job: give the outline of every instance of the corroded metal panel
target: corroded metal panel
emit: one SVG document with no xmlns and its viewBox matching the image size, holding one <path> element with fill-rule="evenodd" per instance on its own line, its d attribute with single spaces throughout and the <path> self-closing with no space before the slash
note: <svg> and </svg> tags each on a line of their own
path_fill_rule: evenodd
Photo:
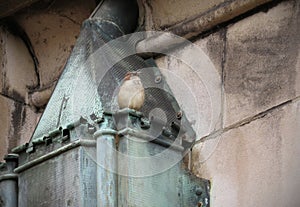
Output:
<svg viewBox="0 0 300 207">
<path fill-rule="evenodd" d="M 50 159 L 46 160 L 19 173 L 19 207 L 54 207 L 61 206 L 96 207 L 96 165 L 83 148 L 82 146 L 78 146 Z"/>
<path fill-rule="evenodd" d="M 157 172 L 157 174 L 149 176 L 145 175 L 146 176 L 136 177 L 121 175 L 118 177 L 119 185 L 119 192 L 118 196 L 120 207 L 132 206 L 136 207 L 139 206 L 150 207 L 154 206 L 161 207 L 181 207 L 181 197 L 178 196 L 181 190 L 180 181 L 179 166 L 175 165 L 174 167 L 167 165 L 165 171 L 161 172 Z M 133 137 L 126 136 L 121 138 L 119 148 L 120 152 L 127 155 L 141 158 L 158 152 L 165 149 L 157 144 L 135 141 L 134 142 Z M 146 167 L 128 158 L 126 163 L 120 163 L 122 168 L 125 164 L 128 171 L 128 175 L 137 171 L 139 171 L 143 174 L 144 169 L 140 169 Z M 171 156 L 177 156 L 180 161 L 181 157 L 174 150 L 168 154 Z M 150 170 L 156 170 L 157 165 L 149 166 Z M 156 162 L 158 165 L 163 163 Z"/>
<path fill-rule="evenodd" d="M 145 127 L 145 118 L 138 112 L 131 111 L 125 109 L 114 114 L 115 125 L 118 132 L 118 145 L 116 154 L 118 166 L 117 172 L 118 174 L 118 191 L 117 198 L 119 207 L 137 207 L 141 206 L 148 207 L 190 207 L 197 206 L 209 207 L 209 194 L 210 182 L 204 179 L 198 178 L 191 174 L 184 166 L 182 162 L 183 157 L 190 146 L 184 146 L 180 136 L 187 136 L 187 134 L 167 132 L 164 131 L 160 136 L 154 136 L 155 135 L 152 125 L 157 125 L 153 120 Z M 176 137 L 175 140 L 170 139 L 165 135 Z"/>
<path fill-rule="evenodd" d="M 145 176 L 136 176 L 138 177 L 119 175 L 118 178 L 118 199 L 119 207 L 126 207 L 128 206 L 137 207 L 141 206 L 146 207 L 198 207 L 198 206 L 209 207 L 209 187 L 210 185 L 208 180 L 197 178 L 184 169 L 181 162 L 182 156 L 180 151 L 174 150 L 170 150 L 166 155 L 166 159 L 162 162 L 162 158 L 153 162 L 153 165 L 146 166 L 136 162 L 135 159 L 127 159 L 127 163 L 119 163 L 119 167 L 122 166 L 124 172 L 124 164 L 128 170 L 128 174 L 133 174 L 129 171 L 141 172 Z M 130 136 L 125 136 L 121 138 L 119 145 L 119 149 L 121 153 L 140 158 L 152 157 L 160 153 L 162 153 L 168 149 L 159 145 L 149 142 L 142 142 Z M 147 176 L 146 172 L 154 172 L 158 169 L 158 165 L 165 165 L 165 168 L 161 168 L 155 173 L 153 175 Z M 169 159 L 171 163 L 174 159 L 179 161 L 173 165 L 167 162 Z M 142 168 L 148 168 L 149 169 L 139 169 Z"/>
</svg>

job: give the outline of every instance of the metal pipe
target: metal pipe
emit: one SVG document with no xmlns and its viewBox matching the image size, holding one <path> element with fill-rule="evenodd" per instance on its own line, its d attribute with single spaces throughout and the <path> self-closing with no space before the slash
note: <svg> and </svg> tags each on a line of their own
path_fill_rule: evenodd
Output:
<svg viewBox="0 0 300 207">
<path fill-rule="evenodd" d="M 131 33 L 136 29 L 138 21 L 139 14 L 139 10 L 138 5 L 136 0 L 107 0 L 100 3 L 101 5 L 97 10 L 92 17 L 94 19 L 98 19 L 101 21 L 100 25 L 101 31 L 112 39 L 114 39 L 125 34 Z"/>
<path fill-rule="evenodd" d="M 18 155 L 14 154 L 9 154 L 4 158 L 6 162 L 5 167 L 6 165 L 6 173 L 0 176 L 0 206 L 3 207 L 17 207 L 18 205 L 18 180 L 18 175 L 12 172 L 16 168 L 18 161 Z"/>
<path fill-rule="evenodd" d="M 148 32 L 149 36 L 145 39 L 141 41 L 136 44 L 136 52 L 139 53 L 143 54 L 160 53 L 165 53 L 185 44 L 186 44 L 187 40 L 178 37 L 171 33 L 163 32 L 165 33 L 159 32 Z"/>
<path fill-rule="evenodd" d="M 246 0 L 244 1 L 229 1 L 225 3 L 220 6 L 215 7 L 211 10 L 200 15 L 184 21 L 168 28 L 167 29 L 168 33 L 160 33 L 154 32 L 154 34 L 139 42 L 136 47 L 136 51 L 139 53 L 143 53 L 147 54 L 160 51 L 160 53 L 169 50 L 182 46 L 183 41 L 180 40 L 180 38 L 170 38 L 171 34 L 187 39 L 194 37 L 200 34 L 208 31 L 217 25 L 224 23 L 247 11 L 248 11 L 260 5 L 270 2 L 272 0 L 260 0 L 259 2 L 250 0 Z"/>
<path fill-rule="evenodd" d="M 118 207 L 117 198 L 117 177 L 116 173 L 117 167 L 116 144 L 115 137 L 117 133 L 115 130 L 111 129 L 112 125 L 112 117 L 106 115 L 104 121 L 101 125 L 101 129 L 95 132 L 94 136 L 96 140 L 97 145 L 96 146 L 97 173 L 97 207 Z"/>
<path fill-rule="evenodd" d="M 102 0 L 98 5 L 95 10 L 91 15 L 90 18 L 96 18 L 101 20 L 102 22 L 100 27 L 102 28 L 102 32 L 109 36 L 113 39 L 119 36 L 129 33 L 133 32 L 137 26 L 139 13 L 138 6 L 136 0 L 125 0 L 121 1 L 109 0 Z M 50 87 L 34 92 L 30 97 L 31 102 L 34 106 L 39 108 L 45 106 L 48 102 L 51 96 L 54 89 L 55 84 Z"/>
<path fill-rule="evenodd" d="M 100 129 L 94 133 L 96 140 L 97 179 L 97 207 L 118 207 L 117 192 L 117 177 L 116 173 L 117 167 L 116 143 L 115 136 L 117 133 L 114 129 L 112 121 L 112 114 L 104 114 L 104 119 L 100 124 Z M 136 29 L 139 15 L 139 8 L 136 0 L 106 0 L 100 2 L 99 6 L 90 18 L 98 20 L 98 25 L 103 36 L 108 36 L 110 40 L 132 32 Z"/>
<path fill-rule="evenodd" d="M 113 170 L 116 170 L 117 165 L 117 161 L 115 151 L 116 147 L 114 135 L 110 133 L 106 134 L 105 131 L 102 135 L 96 137 L 97 141 L 97 151 L 96 149 L 97 157 L 97 197 L 97 207 L 117 207 L 117 177 Z"/>
<path fill-rule="evenodd" d="M 30 168 L 47 160 L 57 156 L 63 153 L 79 146 L 95 146 L 95 144 L 96 144 L 94 140 L 87 140 L 81 139 L 83 140 L 77 140 L 64 146 L 53 151 L 40 157 L 28 162 L 23 165 L 18 167 L 15 169 L 14 170 L 15 173 L 19 173 L 26 170 Z"/>
</svg>

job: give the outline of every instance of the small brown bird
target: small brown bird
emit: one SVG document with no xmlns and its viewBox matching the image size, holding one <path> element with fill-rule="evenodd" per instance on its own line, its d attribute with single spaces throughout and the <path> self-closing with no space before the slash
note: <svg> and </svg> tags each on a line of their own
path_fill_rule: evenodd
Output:
<svg viewBox="0 0 300 207">
<path fill-rule="evenodd" d="M 128 72 L 125 76 L 123 83 L 121 84 L 120 89 L 118 95 L 118 104 L 120 109 L 127 108 L 138 110 L 143 106 L 145 98 L 145 93 L 143 85 L 139 76 L 139 72 Z"/>
</svg>

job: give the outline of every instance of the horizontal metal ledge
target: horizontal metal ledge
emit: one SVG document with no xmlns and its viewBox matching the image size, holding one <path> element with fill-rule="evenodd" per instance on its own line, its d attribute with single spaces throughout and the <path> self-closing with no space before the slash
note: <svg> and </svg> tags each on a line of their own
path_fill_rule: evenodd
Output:
<svg viewBox="0 0 300 207">
<path fill-rule="evenodd" d="M 181 146 L 167 141 L 168 140 L 159 139 L 150 135 L 141 133 L 138 131 L 130 128 L 126 128 L 118 132 L 118 135 L 121 136 L 127 136 L 125 135 L 133 136 L 137 138 L 140 138 L 155 144 L 157 144 L 164 147 L 174 149 L 172 150 L 180 151 L 180 152 L 184 151 L 184 147 Z"/>
<path fill-rule="evenodd" d="M 57 149 L 47 154 L 33 160 L 28 162 L 25 164 L 18 167 L 14 170 L 15 173 L 19 173 L 32 167 L 41 163 L 54 157 L 70 150 L 80 146 L 96 146 L 96 141 L 94 140 L 77 140 L 75 141 Z"/>
<path fill-rule="evenodd" d="M 18 179 L 18 175 L 14 173 L 10 173 L 8 174 L 0 175 L 0 182 L 6 180 L 17 180 Z"/>
<path fill-rule="evenodd" d="M 102 135 L 115 135 L 119 133 L 115 130 L 111 129 L 102 129 L 97 131 L 96 131 L 93 136 L 95 138 L 97 138 Z"/>
</svg>

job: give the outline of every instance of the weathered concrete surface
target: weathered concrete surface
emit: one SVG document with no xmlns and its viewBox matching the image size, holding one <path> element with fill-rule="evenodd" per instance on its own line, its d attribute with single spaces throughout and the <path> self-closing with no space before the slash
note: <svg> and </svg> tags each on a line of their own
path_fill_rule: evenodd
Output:
<svg viewBox="0 0 300 207">
<path fill-rule="evenodd" d="M 0 57 L 1 63 L 0 67 L 1 77 L 0 85 L 1 83 L 1 93 L 13 97 L 17 100 L 23 102 L 28 102 L 28 93 L 29 89 L 37 86 L 37 78 L 34 65 L 33 60 L 26 46 L 20 37 L 15 36 L 5 29 L 5 27 L 0 27 L 0 42 L 1 52 Z"/>
<path fill-rule="evenodd" d="M 267 109 L 282 103 L 299 95 L 299 77 L 300 67 L 296 67 L 300 45 L 300 35 L 299 37 L 300 22 L 299 1 L 288 1 L 282 3 L 265 13 L 259 13 L 243 20 L 237 23 L 228 29 L 225 71 L 225 95 L 226 99 L 225 108 L 225 128 L 246 118 L 253 116 Z"/>
<path fill-rule="evenodd" d="M 41 86 L 50 86 L 53 81 L 57 80 L 66 62 L 75 43 L 80 30 L 81 24 L 90 14 L 93 10 L 95 6 L 95 2 L 92 0 L 85 1 L 81 0 L 70 1 L 65 0 L 61 1 L 56 1 L 45 8 L 40 8 L 34 7 L 27 9 L 16 17 L 17 22 L 22 26 L 29 37 L 39 63 L 38 68 L 41 82 Z"/>
<path fill-rule="evenodd" d="M 300 188 L 300 164 L 299 160 L 300 152 L 300 142 L 299 138 L 300 130 L 300 100 L 275 109 L 261 118 L 239 127 L 235 128 L 224 133 L 219 137 L 221 140 L 212 155 L 209 158 L 207 152 L 201 149 L 205 148 L 206 142 L 196 145 L 193 150 L 193 170 L 198 176 L 211 179 L 212 183 L 211 198 L 212 206 L 220 206 L 227 207 L 237 206 L 242 207 L 255 206 L 260 207 L 283 206 L 291 206 L 295 207 L 300 205 L 300 200 L 299 196 Z"/>
<path fill-rule="evenodd" d="M 156 61 L 167 81 L 179 104 L 183 109 L 194 128 L 197 133 L 197 139 L 207 135 L 213 131 L 220 129 L 221 125 L 221 71 L 223 48 L 224 48 L 223 33 L 220 32 L 198 41 L 194 43 L 194 48 L 191 46 L 180 48 L 170 55 L 178 56 L 164 56 Z M 212 74 L 214 75 L 208 77 L 206 73 Z M 214 84 L 210 85 L 210 82 L 215 82 Z M 216 79 L 211 81 L 208 79 Z"/>
</svg>

